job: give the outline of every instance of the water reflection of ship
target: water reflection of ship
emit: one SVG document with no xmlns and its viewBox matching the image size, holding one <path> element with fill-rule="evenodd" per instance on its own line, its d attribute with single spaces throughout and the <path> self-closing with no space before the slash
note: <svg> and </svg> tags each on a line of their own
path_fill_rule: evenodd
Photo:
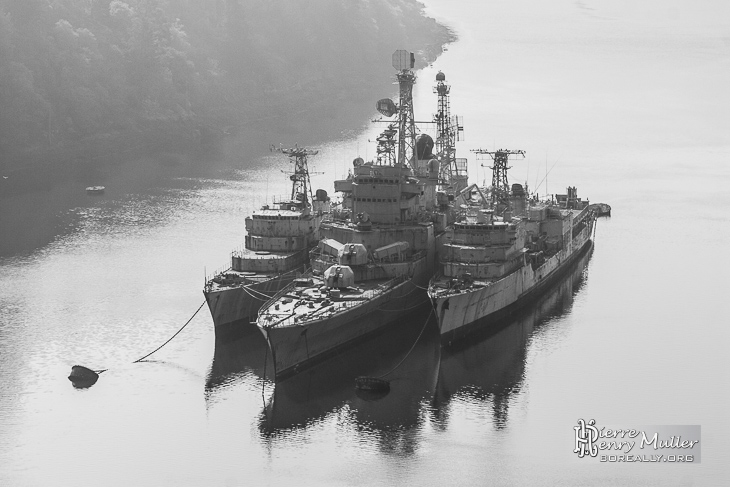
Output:
<svg viewBox="0 0 730 487">
<path fill-rule="evenodd" d="M 441 354 L 439 378 L 432 411 L 436 425 L 443 429 L 447 428 L 451 401 L 456 397 L 491 405 L 495 428 L 503 428 L 507 424 L 509 406 L 523 386 L 528 339 L 540 330 L 551 319 L 569 312 L 575 295 L 581 288 L 583 281 L 583 273 L 592 253 L 591 247 L 552 291 L 514 318 L 504 321 L 494 328 L 486 328 L 485 333 L 461 344 L 456 348 L 444 349 Z"/>
<path fill-rule="evenodd" d="M 206 397 L 209 401 L 214 399 L 216 395 L 223 390 L 236 385 L 240 382 L 249 378 L 253 381 L 258 381 L 264 375 L 264 363 L 267 352 L 267 345 L 263 336 L 253 327 L 249 327 L 237 340 L 232 340 L 228 337 L 216 336 L 213 362 L 206 383 Z"/>
<path fill-rule="evenodd" d="M 274 392 L 260 417 L 259 428 L 266 441 L 272 441 L 295 431 L 305 430 L 334 413 L 357 429 L 360 434 L 375 440 L 382 450 L 406 453 L 413 450 L 417 431 L 423 420 L 422 407 L 431 401 L 436 387 L 440 350 L 439 334 L 434 318 L 426 310 L 402 326 L 392 328 L 377 337 L 349 350 L 346 357 L 337 356 L 315 367 L 277 383 Z M 387 377 L 391 382 L 390 393 L 372 393 L 356 390 L 354 379 L 359 376 L 382 376 L 402 361 L 401 365 Z M 423 329 L 422 335 L 409 355 L 402 360 Z M 430 322 L 423 327 L 428 316 Z"/>
</svg>

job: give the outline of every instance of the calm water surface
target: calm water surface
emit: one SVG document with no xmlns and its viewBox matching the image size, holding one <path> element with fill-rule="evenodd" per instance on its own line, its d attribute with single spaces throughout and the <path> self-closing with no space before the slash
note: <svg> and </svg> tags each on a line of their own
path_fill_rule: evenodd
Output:
<svg viewBox="0 0 730 487">
<path fill-rule="evenodd" d="M 171 337 L 201 304 L 204 276 L 225 265 L 231 249 L 243 241 L 245 215 L 274 196 L 288 192 L 282 157 L 243 160 L 224 178 L 171 178 L 143 191 L 112 189 L 103 197 L 64 196 L 69 210 L 32 220 L 48 241 L 0 257 L 0 485 L 30 486 L 454 485 L 721 485 L 729 478 L 727 322 L 728 260 L 720 256 L 730 236 L 730 121 L 730 47 L 728 6 L 722 2 L 496 2 L 450 2 L 429 0 L 428 10 L 461 36 L 439 60 L 419 73 L 416 108 L 420 120 L 431 116 L 436 105 L 431 86 L 438 69 L 452 86 L 452 111 L 464 117 L 465 140 L 458 145 L 462 156 L 469 156 L 472 182 L 489 177 L 469 149 L 526 149 L 528 158 L 513 163 L 510 178 L 543 192 L 563 192 L 566 185 L 578 186 L 579 196 L 612 204 L 613 218 L 598 220 L 595 251 L 544 300 L 492 334 L 476 337 L 460 349 L 442 351 L 428 310 L 381 337 L 277 386 L 264 378 L 265 342 L 255 331 L 231 343 L 217 343 L 205 308 L 176 339 L 144 363 L 131 363 Z M 611 425 L 702 425 L 702 464 L 605 464 L 575 456 L 573 428 L 580 417 Z M 343 175 L 354 156 L 372 157 L 377 126 L 335 134 L 314 159 L 314 186 L 330 189 L 332 180 Z M 352 379 L 358 375 L 379 375 L 398 364 L 420 333 L 421 339 L 393 375 L 392 391 L 383 398 L 357 394 Z M 108 369 L 90 389 L 75 390 L 66 378 L 73 363 Z M 26 209 L 43 213 L 46 194 L 23 200 L 2 200 L 4 215 Z M 0 237 L 9 242 L 20 230 L 8 222 Z M 384 96 L 391 93 L 390 80 L 383 80 Z"/>
</svg>

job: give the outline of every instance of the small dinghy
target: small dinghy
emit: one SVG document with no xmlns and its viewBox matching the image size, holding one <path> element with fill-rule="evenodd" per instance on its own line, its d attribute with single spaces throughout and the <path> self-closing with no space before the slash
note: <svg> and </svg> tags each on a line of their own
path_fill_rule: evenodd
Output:
<svg viewBox="0 0 730 487">
<path fill-rule="evenodd" d="M 611 206 L 605 203 L 599 203 L 595 204 L 591 204 L 590 206 L 596 211 L 597 216 L 611 216 Z"/>
<path fill-rule="evenodd" d="M 366 391 L 379 392 L 388 392 L 390 389 L 390 382 L 386 380 L 378 378 L 361 376 L 356 378 L 355 381 L 357 389 Z"/>
<path fill-rule="evenodd" d="M 99 195 L 104 193 L 105 191 L 105 187 L 103 186 L 91 186 L 86 188 L 86 193 L 92 195 Z"/>
</svg>

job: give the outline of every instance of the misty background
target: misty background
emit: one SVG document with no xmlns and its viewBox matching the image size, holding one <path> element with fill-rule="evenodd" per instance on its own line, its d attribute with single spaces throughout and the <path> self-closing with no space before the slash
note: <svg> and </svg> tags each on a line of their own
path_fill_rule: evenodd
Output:
<svg viewBox="0 0 730 487">
<path fill-rule="evenodd" d="M 241 156 L 240 151 L 264 152 L 271 143 L 311 143 L 361 124 L 363 114 L 372 111 L 376 98 L 393 95 L 383 91 L 383 80 L 393 76 L 389 60 L 394 48 L 414 50 L 421 66 L 435 59 L 454 34 L 424 14 L 422 3 L 412 0 L 290 0 L 283 2 L 261 0 L 0 0 L 0 174 L 0 197 L 49 189 L 66 180 L 91 184 L 103 183 L 107 174 L 134 159 L 166 168 L 178 166 L 184 161 L 188 169 Z M 299 140 L 304 129 L 309 140 Z"/>
</svg>

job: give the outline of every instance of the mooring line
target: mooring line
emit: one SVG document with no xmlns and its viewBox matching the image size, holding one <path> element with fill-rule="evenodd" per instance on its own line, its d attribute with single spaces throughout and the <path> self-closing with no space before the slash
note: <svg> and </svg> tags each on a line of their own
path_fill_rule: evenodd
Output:
<svg viewBox="0 0 730 487">
<path fill-rule="evenodd" d="M 266 342 L 267 340 L 266 347 L 265 356 L 263 369 L 262 382 L 262 387 L 261 391 L 262 399 L 264 407 L 266 406 L 265 397 L 265 392 L 266 372 L 267 364 L 269 348 L 268 337 L 268 335 L 266 335 Z"/>
<path fill-rule="evenodd" d="M 158 351 L 171 341 L 189 324 L 206 303 L 205 299 L 200 306 L 185 324 L 171 337 L 168 340 L 153 351 L 142 357 L 131 363 L 137 363 L 145 359 L 153 354 Z"/>
<path fill-rule="evenodd" d="M 381 379 L 395 371 L 405 360 L 410 354 L 413 350 L 420 339 L 434 311 L 433 305 L 429 314 L 418 336 L 414 342 L 410 349 L 407 353 L 396 366 L 386 373 L 381 375 L 376 378 Z"/>
<path fill-rule="evenodd" d="M 406 311 L 417 308 L 421 307 L 425 303 L 420 303 L 413 306 L 406 308 L 393 309 L 377 308 L 376 309 L 380 311 L 386 311 L 390 312 L 395 311 L 399 312 L 402 311 Z M 406 296 L 408 295 L 404 295 L 404 297 Z"/>
<path fill-rule="evenodd" d="M 91 387 L 97 380 L 99 375 L 109 369 L 93 370 L 80 365 L 73 365 L 71 374 L 67 377 L 74 385 L 74 387 L 81 388 Z M 193 319 L 203 307 L 208 300 L 204 300 L 200 306 L 180 329 L 171 337 L 161 345 L 151 352 L 131 363 L 137 363 L 142 361 L 158 351 L 166 345 L 176 337 Z"/>
<path fill-rule="evenodd" d="M 268 295 L 262 292 L 242 286 L 242 289 L 254 299 L 256 299 L 260 301 L 266 301 L 270 300 L 273 296 L 274 295 Z M 264 296 L 264 298 L 258 297 L 252 293 L 260 294 L 258 295 Z"/>
</svg>

